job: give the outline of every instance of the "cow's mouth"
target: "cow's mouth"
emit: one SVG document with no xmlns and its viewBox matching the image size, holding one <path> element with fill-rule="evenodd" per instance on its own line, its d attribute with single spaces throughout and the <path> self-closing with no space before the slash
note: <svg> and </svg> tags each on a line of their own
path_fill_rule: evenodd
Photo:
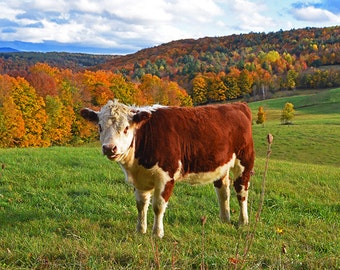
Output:
<svg viewBox="0 0 340 270">
<path fill-rule="evenodd" d="M 106 155 L 106 157 L 110 160 L 117 160 L 119 156 L 119 154 L 114 154 L 112 155 Z"/>
</svg>

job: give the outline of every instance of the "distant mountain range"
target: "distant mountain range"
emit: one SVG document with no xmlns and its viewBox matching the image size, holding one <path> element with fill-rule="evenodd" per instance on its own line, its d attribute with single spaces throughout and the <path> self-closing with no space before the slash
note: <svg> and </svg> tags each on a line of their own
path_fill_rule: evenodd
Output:
<svg viewBox="0 0 340 270">
<path fill-rule="evenodd" d="M 8 47 L 0 47 L 0 53 L 13 52 L 19 52 L 21 51 Z"/>
</svg>

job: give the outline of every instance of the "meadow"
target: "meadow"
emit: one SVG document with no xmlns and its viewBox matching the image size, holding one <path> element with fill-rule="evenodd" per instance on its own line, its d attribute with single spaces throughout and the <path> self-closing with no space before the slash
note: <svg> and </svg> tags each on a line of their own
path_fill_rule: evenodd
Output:
<svg viewBox="0 0 340 270">
<path fill-rule="evenodd" d="M 264 126 L 253 124 L 253 132 L 257 156 L 249 194 L 250 226 L 240 227 L 236 225 L 239 209 L 234 190 L 231 198 L 232 224 L 224 224 L 219 221 L 217 199 L 212 185 L 194 187 L 181 183 L 177 184 L 164 218 L 165 236 L 162 240 L 153 238 L 151 234 L 153 215 L 150 207 L 148 221 L 149 229 L 146 235 L 136 234 L 135 229 L 137 212 L 132 187 L 124 183 L 124 176 L 118 165 L 106 159 L 102 154 L 98 143 L 79 147 L 60 147 L 17 149 L 0 149 L 0 269 L 340 269 L 340 245 L 339 236 L 340 214 L 339 187 L 340 169 L 340 89 L 332 89 L 250 103 L 255 119 L 258 107 L 264 106 L 267 117 Z M 294 103 L 296 114 L 292 125 L 280 125 L 281 111 L 286 101 Z M 267 153 L 266 137 L 269 132 L 274 136 L 264 190 L 262 186 Z M 263 191 L 264 195 L 262 211 L 258 211 Z M 204 215 L 206 223 L 200 222 Z"/>
</svg>

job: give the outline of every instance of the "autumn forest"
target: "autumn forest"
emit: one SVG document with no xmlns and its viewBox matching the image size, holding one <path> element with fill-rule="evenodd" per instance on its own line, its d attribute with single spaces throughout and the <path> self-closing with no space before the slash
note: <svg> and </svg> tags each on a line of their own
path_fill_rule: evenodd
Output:
<svg viewBox="0 0 340 270">
<path fill-rule="evenodd" d="M 340 86 L 340 26 L 323 28 L 309 28 L 268 33 L 253 33 L 220 37 L 208 37 L 196 40 L 181 40 L 142 50 L 134 54 L 118 56 L 59 53 L 31 53 L 27 52 L 0 53 L 0 147 L 37 147 L 55 145 L 79 144 L 93 140 L 97 136 L 96 127 L 82 120 L 79 114 L 80 109 L 85 106 L 97 109 L 109 99 L 117 98 L 123 103 L 141 105 L 156 103 L 179 106 L 193 106 L 218 102 L 228 102 L 242 98 L 249 101 L 270 98 L 275 92 L 285 90 L 327 88 Z"/>
</svg>

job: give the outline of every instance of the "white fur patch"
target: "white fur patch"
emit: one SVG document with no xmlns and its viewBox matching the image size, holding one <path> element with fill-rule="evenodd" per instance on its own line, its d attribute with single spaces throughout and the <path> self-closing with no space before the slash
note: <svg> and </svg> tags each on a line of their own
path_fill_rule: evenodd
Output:
<svg viewBox="0 0 340 270">
<path fill-rule="evenodd" d="M 140 165 L 138 165 L 138 160 L 134 160 L 133 165 L 126 167 L 126 163 L 125 165 L 120 164 L 125 174 L 126 181 L 134 186 L 140 190 L 150 190 L 154 188 L 156 183 L 157 185 L 161 184 L 165 185 L 171 179 L 167 171 L 166 172 L 156 164 L 155 166 L 150 169 L 147 169 Z M 236 158 L 236 154 L 234 153 L 231 160 L 227 163 L 222 166 L 218 167 L 213 171 L 210 172 L 192 173 L 186 175 L 182 175 L 181 171 L 182 169 L 182 165 L 179 161 L 179 166 L 174 176 L 174 180 L 181 182 L 186 182 L 192 185 L 204 184 L 211 183 L 224 177 L 228 174 L 230 168 L 234 167 Z"/>
<path fill-rule="evenodd" d="M 205 184 L 213 182 L 222 178 L 226 175 L 227 175 L 230 169 L 230 168 L 234 167 L 236 158 L 236 154 L 234 153 L 231 160 L 227 163 L 222 166 L 218 167 L 213 171 L 211 172 L 191 173 L 187 175 L 183 176 L 182 176 L 177 180 L 180 181 L 187 182 L 193 185 L 201 184 Z"/>
<path fill-rule="evenodd" d="M 164 187 L 167 182 L 171 179 L 168 173 L 159 167 L 158 164 L 149 169 L 148 169 L 138 164 L 138 160 L 136 159 L 131 167 L 125 168 L 125 166 L 121 165 L 126 177 L 126 182 L 133 185 L 136 188 L 140 190 L 150 190 L 154 189 L 156 185 Z"/>
</svg>

